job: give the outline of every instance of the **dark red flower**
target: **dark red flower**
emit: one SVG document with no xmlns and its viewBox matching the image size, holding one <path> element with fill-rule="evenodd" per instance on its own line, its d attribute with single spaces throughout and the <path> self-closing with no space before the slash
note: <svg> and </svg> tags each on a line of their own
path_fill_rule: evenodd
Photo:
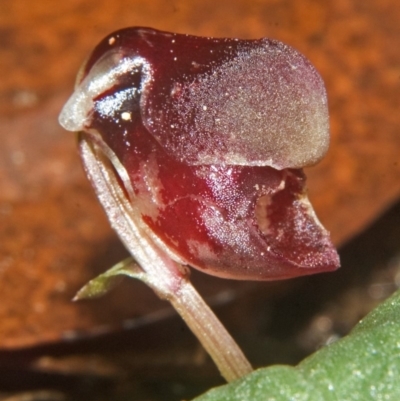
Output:
<svg viewBox="0 0 400 401">
<path fill-rule="evenodd" d="M 85 131 L 103 141 L 118 173 L 122 171 L 120 183 L 151 236 L 176 260 L 217 276 L 239 279 L 274 280 L 333 270 L 339 266 L 339 259 L 327 232 L 317 219 L 305 192 L 305 177 L 301 168 L 315 163 L 323 157 L 329 145 L 328 115 L 325 89 L 321 78 L 310 62 L 295 50 L 279 42 L 267 39 L 254 40 L 216 39 L 174 34 L 143 28 L 129 28 L 110 35 L 97 46 L 83 68 L 75 92 L 63 110 L 60 121 L 67 130 Z"/>
</svg>

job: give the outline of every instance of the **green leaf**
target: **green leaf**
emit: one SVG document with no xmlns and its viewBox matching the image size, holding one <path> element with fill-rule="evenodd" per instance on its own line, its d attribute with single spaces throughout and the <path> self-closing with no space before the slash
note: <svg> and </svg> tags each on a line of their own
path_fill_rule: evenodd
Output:
<svg viewBox="0 0 400 401">
<path fill-rule="evenodd" d="M 199 397 L 194 401 L 314 401 L 400 401 L 400 291 L 398 291 L 359 323 L 348 336 L 318 351 L 295 367 L 285 366 L 275 366 L 258 370 L 239 380 L 224 386 L 212 390 Z"/>
<path fill-rule="evenodd" d="M 74 298 L 74 301 L 89 298 L 100 297 L 109 291 L 117 285 L 121 276 L 127 276 L 144 281 L 146 281 L 144 272 L 130 256 L 128 258 L 118 263 L 109 270 L 88 282 L 84 287 L 80 289 Z"/>
</svg>

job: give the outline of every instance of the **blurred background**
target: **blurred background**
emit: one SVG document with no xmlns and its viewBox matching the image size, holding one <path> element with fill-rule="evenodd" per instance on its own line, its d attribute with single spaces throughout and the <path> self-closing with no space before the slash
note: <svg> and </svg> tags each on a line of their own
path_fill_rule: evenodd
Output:
<svg viewBox="0 0 400 401">
<path fill-rule="evenodd" d="M 277 363 L 296 363 L 318 348 L 347 334 L 358 320 L 400 286 L 400 167 L 399 163 L 400 65 L 400 6 L 396 0 L 328 0 L 323 2 L 315 0 L 169 0 L 72 0 L 61 2 L 46 0 L 0 0 L 0 400 L 28 401 L 55 400 L 173 400 L 188 399 L 223 381 L 207 356 L 180 319 L 143 284 L 127 280 L 102 299 L 74 303 L 70 300 L 82 285 L 126 256 L 126 252 L 111 229 L 84 175 L 76 149 L 76 138 L 59 127 L 56 117 L 72 90 L 76 73 L 91 49 L 108 33 L 126 26 L 148 26 L 163 30 L 207 36 L 250 38 L 270 37 L 281 40 L 301 51 L 314 63 L 326 82 L 330 107 L 332 143 L 327 157 L 317 166 L 307 171 L 310 196 L 318 215 L 340 250 L 342 267 L 338 272 L 275 283 L 234 282 L 209 277 L 193 271 L 193 281 L 256 367 Z"/>
</svg>

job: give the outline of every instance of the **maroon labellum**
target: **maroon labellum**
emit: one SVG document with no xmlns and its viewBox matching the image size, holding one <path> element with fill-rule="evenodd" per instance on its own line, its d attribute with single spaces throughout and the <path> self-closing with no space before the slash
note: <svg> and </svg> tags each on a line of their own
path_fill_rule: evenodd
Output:
<svg viewBox="0 0 400 401">
<path fill-rule="evenodd" d="M 221 277 L 270 280 L 287 278 L 337 269 L 339 261 L 328 234 L 318 221 L 306 196 L 304 175 L 299 168 L 317 162 L 326 152 L 329 141 L 327 102 L 323 82 L 313 66 L 300 54 L 282 43 L 268 39 L 254 40 L 214 39 L 167 33 L 145 28 L 130 28 L 115 33 L 104 39 L 96 48 L 83 68 L 75 93 L 64 109 L 60 122 L 69 130 L 95 132 L 113 152 L 125 170 L 132 190 L 131 197 L 146 225 L 176 260 Z"/>
<path fill-rule="evenodd" d="M 113 226 L 140 265 L 148 274 L 150 284 L 166 297 L 180 289 L 179 279 L 186 276 L 176 263 L 189 265 L 213 275 L 234 279 L 275 280 L 334 270 L 339 267 L 339 259 L 327 232 L 319 222 L 307 197 L 303 167 L 314 164 L 324 156 L 329 144 L 328 110 L 324 85 L 315 68 L 297 51 L 277 41 L 268 39 L 250 40 L 204 38 L 163 32 L 146 28 L 128 28 L 109 35 L 95 49 L 81 70 L 75 91 L 60 115 L 60 122 L 68 130 L 81 132 L 81 153 L 88 173 Z M 157 267 L 162 265 L 170 272 L 171 280 Z"/>
</svg>

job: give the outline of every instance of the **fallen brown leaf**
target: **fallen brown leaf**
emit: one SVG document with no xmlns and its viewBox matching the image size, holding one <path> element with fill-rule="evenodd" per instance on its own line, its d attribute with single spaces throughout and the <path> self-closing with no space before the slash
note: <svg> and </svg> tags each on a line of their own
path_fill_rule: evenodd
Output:
<svg viewBox="0 0 400 401">
<path fill-rule="evenodd" d="M 78 0 L 55 2 L 14 0 L 0 3 L 0 68 L 4 77 L 0 80 L 0 180 L 1 184 L 0 209 L 0 349 L 17 348 L 122 327 L 125 320 L 144 315 L 166 307 L 143 285 L 128 283 L 103 300 L 74 304 L 70 300 L 85 282 L 123 257 L 125 252 L 112 232 L 82 171 L 75 147 L 75 138 L 58 127 L 57 114 L 72 89 L 74 77 L 80 64 L 95 44 L 110 31 L 126 26 L 139 25 L 192 34 L 252 38 L 267 36 L 283 40 L 306 54 L 318 68 L 327 83 L 331 115 L 332 145 L 328 156 L 322 163 L 308 171 L 310 194 L 321 220 L 331 232 L 335 242 L 340 245 L 359 232 L 398 198 L 400 191 L 399 136 L 400 37 L 399 26 L 400 10 L 395 0 L 376 2 L 349 2 L 345 0 L 320 2 L 310 0 L 302 1 L 248 2 L 244 0 L 218 2 L 207 0 L 165 2 L 157 0 L 147 2 L 132 0 Z M 225 288 L 231 285 L 217 283 L 216 288 Z"/>
</svg>

